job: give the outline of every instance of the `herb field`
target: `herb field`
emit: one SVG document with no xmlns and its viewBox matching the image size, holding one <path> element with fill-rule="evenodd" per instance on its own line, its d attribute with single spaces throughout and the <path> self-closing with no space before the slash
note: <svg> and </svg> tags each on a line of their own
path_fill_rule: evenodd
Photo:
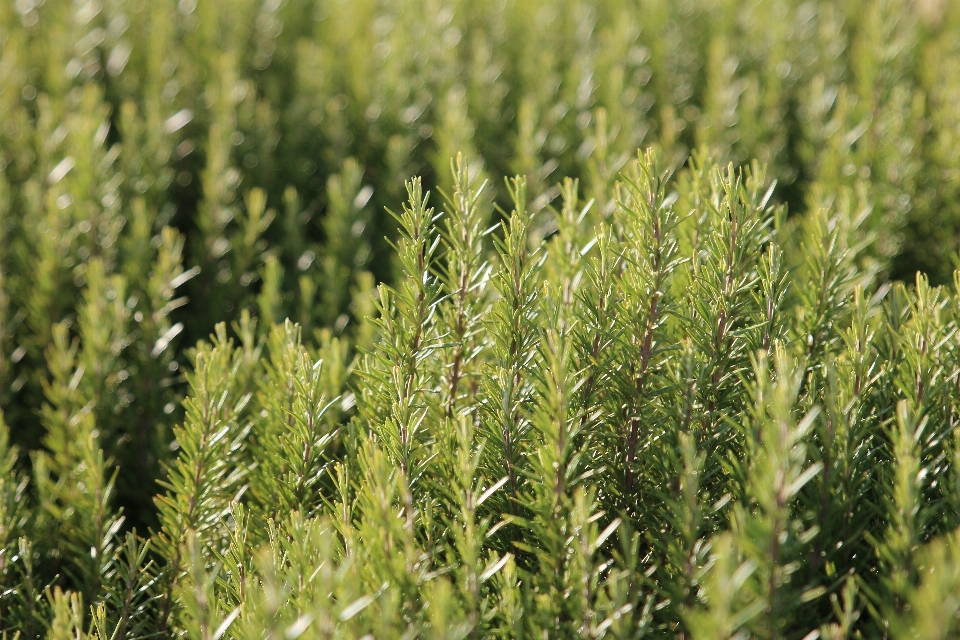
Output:
<svg viewBox="0 0 960 640">
<path fill-rule="evenodd" d="M 425 638 L 942 639 L 960 637 L 960 268 L 960 3 L 930 0 L 9 0 L 0 11 L 0 639 L 34 640 Z"/>
</svg>

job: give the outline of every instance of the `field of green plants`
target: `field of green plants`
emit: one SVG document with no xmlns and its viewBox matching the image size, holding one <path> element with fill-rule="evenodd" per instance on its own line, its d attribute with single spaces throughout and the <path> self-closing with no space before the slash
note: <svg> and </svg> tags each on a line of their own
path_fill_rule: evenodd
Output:
<svg viewBox="0 0 960 640">
<path fill-rule="evenodd" d="M 960 637 L 960 101 L 960 3 L 947 0 L 6 0 L 0 14 L 0 640 L 443 638 L 943 639 Z"/>
</svg>

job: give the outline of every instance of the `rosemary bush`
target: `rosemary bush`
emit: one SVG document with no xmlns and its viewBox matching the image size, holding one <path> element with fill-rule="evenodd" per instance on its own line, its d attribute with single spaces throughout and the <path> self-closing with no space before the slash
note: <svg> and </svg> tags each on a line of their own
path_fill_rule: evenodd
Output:
<svg viewBox="0 0 960 640">
<path fill-rule="evenodd" d="M 18 0 L 0 5 L 0 636 L 12 639 L 521 637 L 786 638 L 948 638 L 960 636 L 960 327 L 960 5 L 940 0 L 473 0 L 332 0 Z"/>
</svg>

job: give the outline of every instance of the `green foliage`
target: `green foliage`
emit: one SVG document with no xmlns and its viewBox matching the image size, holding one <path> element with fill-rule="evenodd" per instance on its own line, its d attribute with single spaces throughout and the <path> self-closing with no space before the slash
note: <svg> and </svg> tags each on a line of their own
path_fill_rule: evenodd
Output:
<svg viewBox="0 0 960 640">
<path fill-rule="evenodd" d="M 940 0 L 664 0 L 346 1 L 282 0 L 22 0 L 0 4 L 0 631 L 3 638 L 362 638 L 366 637 L 949 638 L 960 634 L 960 271 L 960 75 L 960 5 Z"/>
</svg>

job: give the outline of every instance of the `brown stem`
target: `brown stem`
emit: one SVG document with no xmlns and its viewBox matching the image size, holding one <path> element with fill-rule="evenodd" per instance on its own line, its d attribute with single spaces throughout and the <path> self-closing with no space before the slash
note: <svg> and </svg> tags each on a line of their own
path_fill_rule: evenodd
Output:
<svg viewBox="0 0 960 640">
<path fill-rule="evenodd" d="M 655 247 L 654 259 L 652 267 L 655 274 L 654 287 L 644 325 L 641 353 L 640 371 L 635 383 L 637 396 L 635 407 L 641 401 L 648 372 L 652 352 L 653 332 L 657 324 L 662 285 L 664 277 L 662 261 L 663 240 L 660 220 L 655 218 L 653 228 Z M 626 466 L 624 478 L 626 493 L 632 492 L 634 483 L 633 468 L 639 437 L 639 417 L 635 415 L 630 418 L 630 426 L 626 444 Z"/>
<path fill-rule="evenodd" d="M 449 395 L 446 412 L 448 418 L 453 416 L 460 381 L 466 329 L 466 316 L 465 309 L 467 290 L 469 283 L 469 274 L 466 263 L 461 265 L 456 312 L 456 342 L 453 362 L 449 382 Z"/>
</svg>

